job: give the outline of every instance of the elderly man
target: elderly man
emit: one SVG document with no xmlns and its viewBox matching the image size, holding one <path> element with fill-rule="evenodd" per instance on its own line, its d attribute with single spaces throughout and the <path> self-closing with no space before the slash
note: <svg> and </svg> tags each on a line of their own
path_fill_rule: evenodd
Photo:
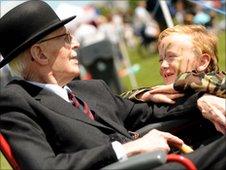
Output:
<svg viewBox="0 0 226 170">
<path fill-rule="evenodd" d="M 183 145 L 183 141 L 175 136 L 168 133 L 155 130 L 151 131 L 142 138 L 137 138 L 128 130 L 134 130 L 149 123 L 158 121 L 162 118 L 167 119 L 167 113 L 174 113 L 196 111 L 196 102 L 200 94 L 196 94 L 184 101 L 189 103 L 187 110 L 173 107 L 165 110 L 166 105 L 160 106 L 153 103 L 149 104 L 144 103 L 136 104 L 128 100 L 115 96 L 103 82 L 98 80 L 86 81 L 71 81 L 79 75 L 77 55 L 74 50 L 79 47 L 79 43 L 67 31 L 63 25 L 75 18 L 74 16 L 61 21 L 50 7 L 45 2 L 36 0 L 37 1 L 28 1 L 11 10 L 0 19 L 0 34 L 1 40 L 0 51 L 4 59 L 0 64 L 1 67 L 8 63 L 13 74 L 19 77 L 8 84 L 1 92 L 0 98 L 1 118 L 0 128 L 2 133 L 10 144 L 21 169 L 98 169 L 116 161 L 126 159 L 131 156 L 156 150 L 162 150 L 166 152 L 170 150 L 169 145 L 179 146 Z M 224 143 L 225 137 L 221 139 L 190 156 L 197 164 L 201 169 L 210 166 L 219 165 L 225 157 L 224 150 L 226 147 Z M 207 164 L 203 164 L 202 156 L 207 153 L 211 153 L 214 147 L 215 156 L 209 160 Z M 222 146 L 216 149 L 215 146 Z"/>
</svg>

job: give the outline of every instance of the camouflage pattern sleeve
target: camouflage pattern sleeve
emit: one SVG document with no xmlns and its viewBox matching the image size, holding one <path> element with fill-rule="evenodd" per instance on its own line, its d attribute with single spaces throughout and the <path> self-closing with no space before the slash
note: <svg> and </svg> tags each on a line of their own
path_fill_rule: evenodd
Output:
<svg viewBox="0 0 226 170">
<path fill-rule="evenodd" d="M 150 90 L 150 87 L 140 87 L 142 88 L 135 89 L 122 93 L 120 96 L 127 99 L 137 102 L 144 102 L 136 97 L 138 96 L 138 95 L 145 92 Z"/>
<path fill-rule="evenodd" d="M 199 73 L 194 71 L 193 72 L 189 72 L 180 74 L 174 84 L 174 89 L 181 92 L 192 91 L 196 92 L 201 91 L 218 96 L 219 97 L 226 98 L 226 77 L 225 79 L 226 74 L 223 72 L 217 72 L 219 73 L 213 72 L 208 73 L 200 72 Z"/>
</svg>

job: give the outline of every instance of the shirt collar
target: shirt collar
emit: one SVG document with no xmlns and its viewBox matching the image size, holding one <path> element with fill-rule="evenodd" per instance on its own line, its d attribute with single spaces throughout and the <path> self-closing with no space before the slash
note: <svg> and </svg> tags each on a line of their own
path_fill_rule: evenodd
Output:
<svg viewBox="0 0 226 170">
<path fill-rule="evenodd" d="M 71 90 L 68 86 L 60 87 L 59 85 L 55 84 L 47 84 L 36 82 L 30 81 L 26 81 L 32 84 L 42 88 L 48 91 L 52 92 L 57 95 L 64 99 L 65 101 L 70 102 L 69 98 L 68 97 L 68 91 L 72 91 Z"/>
</svg>

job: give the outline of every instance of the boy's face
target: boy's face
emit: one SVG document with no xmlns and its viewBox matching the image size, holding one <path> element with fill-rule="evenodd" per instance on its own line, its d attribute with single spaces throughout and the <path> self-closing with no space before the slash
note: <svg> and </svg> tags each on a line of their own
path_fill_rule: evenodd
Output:
<svg viewBox="0 0 226 170">
<path fill-rule="evenodd" d="M 169 84 L 175 82 L 176 78 L 177 78 L 178 74 L 189 71 L 195 70 L 197 67 L 198 61 L 198 57 L 194 54 L 196 54 L 194 50 L 195 48 L 192 41 L 192 38 L 188 35 L 176 33 L 168 36 L 163 39 L 160 43 L 158 49 L 160 57 L 160 73 L 163 78 L 165 84 Z"/>
</svg>

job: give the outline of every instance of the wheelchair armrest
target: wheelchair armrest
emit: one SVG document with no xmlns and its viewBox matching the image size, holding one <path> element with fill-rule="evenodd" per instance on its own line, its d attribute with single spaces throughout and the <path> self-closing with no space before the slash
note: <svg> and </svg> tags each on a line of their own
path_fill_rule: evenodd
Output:
<svg viewBox="0 0 226 170">
<path fill-rule="evenodd" d="M 153 123 L 149 125 L 147 125 L 144 127 L 136 131 L 136 132 L 140 134 L 141 138 L 143 136 L 151 130 L 156 129 L 163 131 L 172 131 L 170 130 L 176 131 L 177 129 L 181 129 L 181 127 L 188 124 L 193 122 L 194 120 L 195 119 L 191 119 L 185 118 L 187 119 L 178 119 L 166 121 L 165 122 Z"/>
<path fill-rule="evenodd" d="M 117 170 L 115 169 L 124 170 L 134 170 L 141 169 L 145 170 L 146 169 L 150 170 L 150 168 L 154 168 L 163 164 L 167 161 L 167 155 L 165 152 L 161 151 L 154 151 L 156 152 L 147 153 L 139 155 L 134 156 L 129 158 L 125 161 L 119 162 L 114 163 L 102 168 L 101 170 Z"/>
</svg>

